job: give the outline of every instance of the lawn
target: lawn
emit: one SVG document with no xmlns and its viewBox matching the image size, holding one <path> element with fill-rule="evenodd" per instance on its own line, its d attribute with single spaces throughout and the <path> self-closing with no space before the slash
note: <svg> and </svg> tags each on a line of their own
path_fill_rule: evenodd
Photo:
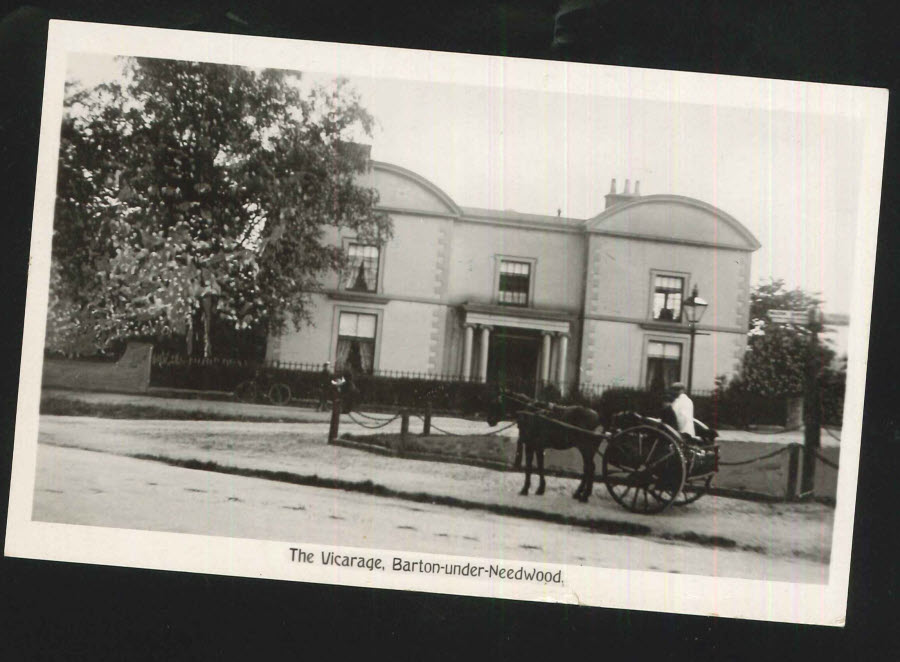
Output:
<svg viewBox="0 0 900 662">
<path fill-rule="evenodd" d="M 355 434 L 343 436 L 348 439 L 396 452 L 405 457 L 469 462 L 496 468 L 512 468 L 517 444 L 514 439 L 495 435 L 463 436 L 433 435 L 428 436 L 409 434 L 404 441 L 399 434 Z M 786 490 L 789 460 L 788 447 L 782 444 L 759 442 L 719 441 L 721 467 L 713 482 L 714 486 L 722 490 L 750 493 L 772 497 L 783 497 Z M 564 451 L 548 450 L 545 454 L 545 469 L 549 473 L 577 476 L 581 474 L 582 461 L 577 449 Z M 817 462 L 814 491 L 817 497 L 834 500 L 836 492 L 837 471 L 821 462 Z M 824 448 L 819 451 L 828 461 L 838 465 L 839 448 Z M 729 463 L 748 462 L 775 452 L 779 454 L 769 458 L 733 466 Z M 603 471 L 599 456 L 596 462 L 598 475 Z"/>
</svg>

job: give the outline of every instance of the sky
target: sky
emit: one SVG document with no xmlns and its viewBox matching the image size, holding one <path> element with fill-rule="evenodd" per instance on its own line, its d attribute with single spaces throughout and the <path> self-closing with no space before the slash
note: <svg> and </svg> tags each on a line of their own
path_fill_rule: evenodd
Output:
<svg viewBox="0 0 900 662">
<path fill-rule="evenodd" d="M 862 160 L 863 128 L 859 120 L 838 116 L 558 93 L 500 87 L 435 83 L 383 78 L 348 77 L 378 124 L 371 139 L 372 158 L 402 166 L 430 180 L 461 206 L 480 207 L 579 218 L 590 218 L 601 212 L 613 177 L 621 190 L 625 179 L 640 180 L 641 194 L 674 194 L 700 199 L 736 217 L 763 245 L 752 257 L 751 284 L 776 278 L 822 296 L 826 313 L 849 312 Z M 67 77 L 89 85 L 118 76 L 119 68 L 110 55 L 71 55 Z M 331 84 L 338 72 L 305 72 L 304 82 Z"/>
</svg>

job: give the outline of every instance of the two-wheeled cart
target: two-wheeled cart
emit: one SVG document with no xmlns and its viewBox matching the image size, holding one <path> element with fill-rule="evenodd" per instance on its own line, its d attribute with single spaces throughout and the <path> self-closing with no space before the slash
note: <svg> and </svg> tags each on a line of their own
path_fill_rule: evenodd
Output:
<svg viewBox="0 0 900 662">
<path fill-rule="evenodd" d="M 632 425 L 609 433 L 602 461 L 602 475 L 608 491 L 615 501 L 632 512 L 652 514 L 661 512 L 671 505 L 681 506 L 695 502 L 706 493 L 718 469 L 719 449 L 715 443 L 706 444 L 699 439 L 689 440 L 670 426 L 656 419 L 632 415 Z"/>
<path fill-rule="evenodd" d="M 718 446 L 702 439 L 687 438 L 662 421 L 630 412 L 614 415 L 612 430 L 605 432 L 595 432 L 581 429 L 537 411 L 519 413 L 527 417 L 541 418 L 546 424 L 547 436 L 565 440 L 555 448 L 594 448 L 602 457 L 602 478 L 612 498 L 626 509 L 636 513 L 653 514 L 661 512 L 673 504 L 679 506 L 693 503 L 707 492 L 718 469 Z M 705 432 L 709 430 L 703 424 L 696 421 Z M 705 436 L 710 439 L 714 434 Z"/>
</svg>

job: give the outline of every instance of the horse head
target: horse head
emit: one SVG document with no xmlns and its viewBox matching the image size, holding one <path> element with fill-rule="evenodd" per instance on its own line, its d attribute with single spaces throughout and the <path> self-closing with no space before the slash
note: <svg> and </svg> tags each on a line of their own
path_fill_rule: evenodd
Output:
<svg viewBox="0 0 900 662">
<path fill-rule="evenodd" d="M 502 393 L 498 393 L 489 398 L 486 404 L 485 413 L 486 420 L 489 426 L 493 427 L 506 418 L 506 401 Z"/>
</svg>

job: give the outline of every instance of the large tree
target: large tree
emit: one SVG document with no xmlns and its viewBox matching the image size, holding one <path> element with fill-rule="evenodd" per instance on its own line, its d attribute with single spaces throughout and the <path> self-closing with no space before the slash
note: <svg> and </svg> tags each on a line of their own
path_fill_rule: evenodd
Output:
<svg viewBox="0 0 900 662">
<path fill-rule="evenodd" d="M 368 154 L 353 139 L 370 135 L 374 120 L 342 80 L 330 87 L 301 85 L 298 73 L 159 59 L 125 59 L 125 80 L 82 91 L 68 87 L 60 150 L 47 348 L 77 353 L 104 348 L 109 342 L 131 337 L 186 336 L 189 353 L 199 325 L 203 354 L 209 355 L 209 326 L 213 318 L 238 330 L 255 328 L 269 333 L 309 321 L 309 293 L 320 287 L 322 275 L 343 265 L 344 256 L 332 233 L 349 229 L 368 242 L 379 243 L 391 237 L 390 217 L 375 211 L 376 192 L 357 183 L 368 164 Z"/>
<path fill-rule="evenodd" d="M 834 352 L 821 341 L 814 357 L 810 357 L 811 333 L 806 324 L 799 325 L 775 323 L 768 316 L 769 311 L 775 309 L 802 311 L 806 312 L 821 303 L 820 299 L 797 288 L 789 290 L 781 279 L 758 284 L 750 293 L 750 314 L 748 336 L 748 347 L 743 359 L 740 374 L 736 381 L 742 389 L 764 396 L 797 396 L 803 393 L 810 368 L 810 361 L 814 361 L 820 372 L 827 369 L 834 357 Z"/>
</svg>

